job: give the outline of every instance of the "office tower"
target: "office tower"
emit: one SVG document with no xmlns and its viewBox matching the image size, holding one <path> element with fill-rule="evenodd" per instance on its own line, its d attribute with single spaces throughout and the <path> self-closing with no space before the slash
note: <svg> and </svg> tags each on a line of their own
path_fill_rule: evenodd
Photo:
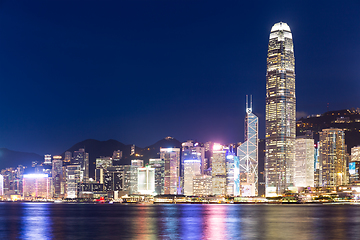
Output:
<svg viewBox="0 0 360 240">
<path fill-rule="evenodd" d="M 85 182 L 86 184 L 89 180 L 89 153 L 87 153 L 86 154 L 85 149 L 82 148 L 78 150 L 80 151 L 74 151 L 74 152 L 71 163 L 73 164 L 77 164 L 81 166 L 80 173 L 80 182 Z"/>
<path fill-rule="evenodd" d="M 320 169 L 319 156 L 319 142 L 316 142 L 314 145 L 314 185 L 315 187 L 319 187 L 319 173 Z"/>
<path fill-rule="evenodd" d="M 235 177 L 234 169 L 235 171 L 235 164 L 234 160 L 235 154 L 232 147 L 231 147 L 227 150 L 226 155 L 226 195 L 233 196 L 234 196 L 235 181 L 234 177 Z"/>
<path fill-rule="evenodd" d="M 64 163 L 70 163 L 72 159 L 72 153 L 70 151 L 66 151 L 65 154 Z"/>
<path fill-rule="evenodd" d="M 188 195 L 189 196 L 194 195 L 193 190 L 193 179 L 196 175 L 200 175 L 201 173 L 201 161 L 196 159 L 185 159 L 184 161 L 183 159 L 184 175 L 184 186 L 183 191 L 184 189 L 184 195 Z"/>
<path fill-rule="evenodd" d="M 319 137 L 320 142 L 319 151 L 319 161 L 320 165 L 319 178 L 319 185 L 325 187 L 333 187 L 341 185 L 346 183 L 346 172 L 345 147 L 346 149 L 345 140 L 345 134 L 343 130 L 334 128 L 329 129 L 324 129 L 320 132 Z"/>
<path fill-rule="evenodd" d="M 214 143 L 212 152 L 211 165 L 212 171 L 211 169 L 212 175 L 212 194 L 217 195 L 225 195 L 226 193 L 226 150 L 223 149 L 223 146 L 217 143 Z"/>
<path fill-rule="evenodd" d="M 199 143 L 193 143 L 192 139 L 186 142 L 182 143 L 182 155 L 181 162 L 182 160 L 181 169 L 182 182 L 183 190 L 185 195 L 193 195 L 193 176 L 203 174 L 204 170 L 205 151 L 205 147 Z"/>
<path fill-rule="evenodd" d="M 113 166 L 117 166 L 120 165 L 120 162 L 122 158 L 122 151 L 120 150 L 116 150 L 118 151 L 114 151 L 113 154 L 112 158 L 113 160 Z"/>
<path fill-rule="evenodd" d="M 96 181 L 100 183 L 104 183 L 104 173 L 105 173 L 107 168 L 113 166 L 113 160 L 111 157 L 107 157 L 101 156 L 102 157 L 96 158 L 95 181 Z"/>
<path fill-rule="evenodd" d="M 131 165 L 120 165 L 119 167 L 123 170 L 124 174 L 123 191 L 128 191 L 130 194 L 131 186 L 131 178 L 132 174 L 131 169 Z"/>
<path fill-rule="evenodd" d="M 240 161 L 238 156 L 234 156 L 234 196 L 240 196 Z"/>
<path fill-rule="evenodd" d="M 142 167 L 138 168 L 138 192 L 141 194 L 147 194 L 147 195 L 151 194 L 155 194 L 155 168 L 153 168 L 150 166 L 145 166 L 147 167 Z"/>
<path fill-rule="evenodd" d="M 212 195 L 212 177 L 208 175 L 196 175 L 193 180 L 193 195 L 196 196 L 207 196 Z"/>
<path fill-rule="evenodd" d="M 245 129 L 245 142 L 240 145 L 237 149 L 237 154 L 239 158 L 239 167 L 240 171 L 239 175 L 240 179 L 240 196 L 258 196 L 258 118 L 252 111 L 252 99 L 250 95 L 250 104 L 248 100 L 248 96 L 246 96 L 246 106 Z"/>
<path fill-rule="evenodd" d="M 3 175 L 0 174 L 0 196 L 3 196 L 4 194 L 4 179 Z"/>
<path fill-rule="evenodd" d="M 23 192 L 23 175 L 25 171 L 26 167 L 22 165 L 18 165 L 18 166 L 15 171 L 15 176 L 14 185 L 15 192 L 17 195 L 21 195 Z"/>
<path fill-rule="evenodd" d="M 201 173 L 202 175 L 205 169 L 206 169 L 205 154 L 205 148 L 204 144 L 196 142 L 195 143 L 191 140 L 187 140 L 189 141 L 182 143 L 182 158 L 181 156 L 182 161 L 186 159 L 187 160 L 199 160 L 200 162 L 201 169 Z"/>
<path fill-rule="evenodd" d="M 78 196 L 78 189 L 80 182 L 81 169 L 81 165 L 79 164 L 74 164 L 66 166 L 66 197 L 69 198 L 77 198 Z"/>
<path fill-rule="evenodd" d="M 49 178 L 47 174 L 24 174 L 23 177 L 23 194 L 24 200 L 50 199 L 51 197 L 51 188 L 50 183 L 51 185 L 50 176 Z"/>
<path fill-rule="evenodd" d="M 15 190 L 16 186 L 15 183 L 16 177 L 16 173 L 14 169 L 12 168 L 7 168 L 2 170 L 1 169 L 1 174 L 3 177 L 3 186 L 4 194 L 7 195 L 15 194 Z"/>
<path fill-rule="evenodd" d="M 122 168 L 118 166 L 109 166 L 105 169 L 103 169 L 103 182 L 105 190 L 106 191 L 110 192 L 111 191 L 123 191 L 124 172 Z"/>
<path fill-rule="evenodd" d="M 352 147 L 351 150 L 351 160 L 352 162 L 356 161 L 360 161 L 360 146 L 354 146 L 356 147 Z"/>
<path fill-rule="evenodd" d="M 180 148 L 160 148 L 160 157 L 164 162 L 164 194 L 180 194 L 181 192 L 180 179 Z"/>
<path fill-rule="evenodd" d="M 52 158 L 50 154 L 46 154 L 45 156 L 44 154 L 44 164 L 50 164 L 50 166 L 52 161 L 51 160 Z"/>
<path fill-rule="evenodd" d="M 52 175 L 53 191 L 53 196 L 56 198 L 58 198 L 64 194 L 64 184 L 62 180 L 63 180 L 63 173 L 62 168 L 63 170 L 63 164 L 62 157 L 60 156 L 53 156 L 52 167 L 52 172 L 51 177 Z"/>
<path fill-rule="evenodd" d="M 295 64 L 292 34 L 289 27 L 286 23 L 281 22 L 273 25 L 270 35 L 268 48 L 266 82 L 266 153 L 265 162 L 266 196 L 281 194 L 289 187 L 293 185 L 295 154 L 294 147 L 296 135 L 296 108 L 295 85 Z"/>
<path fill-rule="evenodd" d="M 1 174 L 3 177 L 3 188 L 4 194 L 8 196 L 13 195 L 22 195 L 23 193 L 23 175 L 25 168 L 24 166 L 20 165 L 16 168 L 8 168 L 1 170 Z"/>
<path fill-rule="evenodd" d="M 350 183 L 356 183 L 360 181 L 360 146 L 356 146 L 351 148 L 351 160 L 349 163 L 349 173 Z"/>
<path fill-rule="evenodd" d="M 153 168 L 155 169 L 155 192 L 157 195 L 164 194 L 164 161 L 161 159 L 149 159 L 149 165 Z"/>
<path fill-rule="evenodd" d="M 143 166 L 143 160 L 131 160 L 131 165 L 130 172 L 131 170 L 130 182 L 130 186 L 129 193 L 132 194 L 137 194 L 138 192 L 138 188 L 137 190 L 138 184 L 138 168 L 144 167 Z"/>
<path fill-rule="evenodd" d="M 130 156 L 135 155 L 136 151 L 136 147 L 134 143 L 131 147 L 130 154 Z"/>
<path fill-rule="evenodd" d="M 205 149 L 204 172 L 205 175 L 207 175 L 211 176 L 211 164 L 212 150 L 214 143 L 212 142 L 206 142 L 204 145 Z"/>
<path fill-rule="evenodd" d="M 113 165 L 113 159 L 110 157 L 106 157 L 102 156 L 98 158 L 96 158 L 96 169 L 101 169 L 99 168 L 106 169 L 108 167 L 112 167 Z"/>
<path fill-rule="evenodd" d="M 302 138 L 298 137 L 295 142 L 295 166 L 294 187 L 314 187 L 314 154 L 315 156 L 314 149 L 314 140 L 312 139 Z"/>
</svg>

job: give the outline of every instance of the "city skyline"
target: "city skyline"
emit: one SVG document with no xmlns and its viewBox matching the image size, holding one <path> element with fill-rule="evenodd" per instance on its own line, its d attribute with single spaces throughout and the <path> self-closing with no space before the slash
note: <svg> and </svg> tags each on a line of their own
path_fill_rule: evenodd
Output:
<svg viewBox="0 0 360 240">
<path fill-rule="evenodd" d="M 357 67 L 360 60 L 358 54 L 360 38 L 357 12 L 360 3 L 346 2 L 333 4 L 309 3 L 264 4 L 227 2 L 220 5 L 216 2 L 197 3 L 177 2 L 166 3 L 160 2 L 117 3 L 110 0 L 100 5 L 94 1 L 76 1 L 70 5 L 61 1 L 34 1 L 30 2 L 20 1 L 16 4 L 8 2 L 2 3 L 0 16 L 2 41 L 0 42 L 2 87 L 1 92 L 2 101 L 1 133 L 0 146 L 16 151 L 59 154 L 77 142 L 90 138 L 100 140 L 115 139 L 126 144 L 134 144 L 144 147 L 169 135 L 181 141 L 192 139 L 202 142 L 211 141 L 225 143 L 243 142 L 244 130 L 240 120 L 245 118 L 244 96 L 252 93 L 254 101 L 254 112 L 259 118 L 259 138 L 265 138 L 265 97 L 266 49 L 269 31 L 274 23 L 281 21 L 288 23 L 294 32 L 297 76 L 297 108 L 300 116 L 347 108 L 358 107 L 359 97 L 355 90 L 359 85 Z"/>
</svg>

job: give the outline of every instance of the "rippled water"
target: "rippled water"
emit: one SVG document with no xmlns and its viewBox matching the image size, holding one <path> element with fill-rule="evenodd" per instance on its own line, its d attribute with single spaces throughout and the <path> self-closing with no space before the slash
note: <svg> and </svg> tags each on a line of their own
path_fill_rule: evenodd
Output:
<svg viewBox="0 0 360 240">
<path fill-rule="evenodd" d="M 360 206 L 354 205 L 141 205 L 75 204 L 21 203 L 0 203 L 0 239 L 33 239 L 37 240 L 44 239 L 360 239 Z"/>
</svg>

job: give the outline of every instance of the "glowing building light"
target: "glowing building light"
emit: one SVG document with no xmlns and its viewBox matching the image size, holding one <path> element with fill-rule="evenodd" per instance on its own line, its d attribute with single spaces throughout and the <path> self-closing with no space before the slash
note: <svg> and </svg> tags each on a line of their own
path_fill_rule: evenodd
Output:
<svg viewBox="0 0 360 240">
<path fill-rule="evenodd" d="M 25 174 L 24 173 L 23 178 L 45 178 L 49 176 L 46 174 Z"/>
</svg>

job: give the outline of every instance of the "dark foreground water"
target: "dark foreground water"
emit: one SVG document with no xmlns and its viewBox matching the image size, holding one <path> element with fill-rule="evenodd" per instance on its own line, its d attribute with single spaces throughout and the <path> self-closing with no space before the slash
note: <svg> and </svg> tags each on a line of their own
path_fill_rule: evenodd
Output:
<svg viewBox="0 0 360 240">
<path fill-rule="evenodd" d="M 33 239 L 37 240 L 44 239 L 360 239 L 360 205 L 131 205 L 87 204 L 58 204 L 36 203 L 0 203 L 0 239 Z"/>
</svg>

